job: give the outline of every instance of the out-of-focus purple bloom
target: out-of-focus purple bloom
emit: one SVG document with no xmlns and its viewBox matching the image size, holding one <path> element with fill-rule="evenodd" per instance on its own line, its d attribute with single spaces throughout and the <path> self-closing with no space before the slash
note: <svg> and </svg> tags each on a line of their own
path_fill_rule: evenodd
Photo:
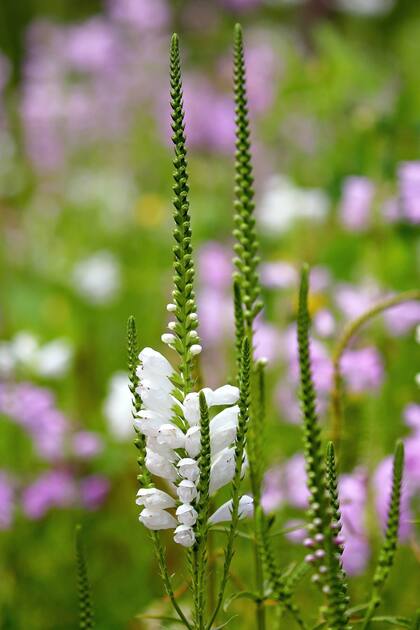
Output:
<svg viewBox="0 0 420 630">
<path fill-rule="evenodd" d="M 198 294 L 197 299 L 200 327 L 200 335 L 205 342 L 209 344 L 213 344 L 231 335 L 234 323 L 232 303 L 231 298 L 220 291 L 212 288 L 203 287 Z"/>
<path fill-rule="evenodd" d="M 82 504 L 89 510 L 95 510 L 103 503 L 108 494 L 110 486 L 108 479 L 101 475 L 91 475 L 81 480 L 80 485 L 80 495 Z"/>
<path fill-rule="evenodd" d="M 316 266 L 311 269 L 310 274 L 311 284 L 311 291 L 316 292 L 321 292 L 326 290 L 330 286 L 331 282 L 331 274 L 329 269 L 325 267 L 321 266 Z"/>
<path fill-rule="evenodd" d="M 265 32 L 260 41 L 252 42 L 248 42 L 245 53 L 245 60 L 247 72 L 247 90 L 249 103 L 251 111 L 258 113 L 263 113 L 269 108 L 273 101 L 275 84 L 275 74 L 278 67 L 278 59 L 273 49 L 263 38 L 267 36 Z"/>
<path fill-rule="evenodd" d="M 400 197 L 402 208 L 402 212 L 405 219 L 412 224 L 420 224 L 420 161 L 413 161 L 411 162 L 405 162 L 401 164 L 398 172 L 399 180 Z"/>
<path fill-rule="evenodd" d="M 294 385 L 289 382 L 285 382 L 281 381 L 276 390 L 276 400 L 283 419 L 292 424 L 298 424 L 301 420 L 301 412 L 298 401 L 298 397 Z"/>
<path fill-rule="evenodd" d="M 33 482 L 30 486 L 26 487 L 22 494 L 22 508 L 27 517 L 34 519 L 40 519 L 51 509 L 55 507 L 69 507 L 75 504 L 77 497 L 77 490 L 74 478 L 68 472 L 56 470 L 44 473 Z"/>
<path fill-rule="evenodd" d="M 170 19 L 170 12 L 168 4 L 165 0 L 109 0 L 108 4 L 110 16 L 142 31 L 147 31 L 151 29 L 163 29 L 168 26 Z"/>
<path fill-rule="evenodd" d="M 340 212 L 342 224 L 350 231 L 359 232 L 367 228 L 370 220 L 371 207 L 374 193 L 374 187 L 370 180 L 365 177 L 355 177 L 349 177 L 345 180 L 342 192 L 342 198 Z"/>
<path fill-rule="evenodd" d="M 282 470 L 281 466 L 276 466 L 268 469 L 264 477 L 261 504 L 264 511 L 269 512 L 276 510 L 284 501 L 285 496 L 282 484 Z"/>
<path fill-rule="evenodd" d="M 279 354 L 281 339 L 281 335 L 276 327 L 264 321 L 260 315 L 256 320 L 255 325 L 255 334 L 254 338 L 255 350 L 255 359 L 266 359 L 271 362 L 276 360 L 279 358 Z"/>
<path fill-rule="evenodd" d="M 318 394 L 322 395 L 330 391 L 332 379 L 332 363 L 327 351 L 322 342 L 316 339 L 312 339 L 310 346 L 311 359 L 313 370 L 313 376 L 316 389 Z M 289 374 L 296 385 L 299 381 L 299 372 L 298 351 L 296 333 L 296 326 L 291 326 L 285 337 L 286 341 L 286 351 L 288 355 L 289 365 Z"/>
<path fill-rule="evenodd" d="M 383 316 L 386 324 L 391 334 L 398 336 L 406 334 L 418 324 L 420 323 L 420 302 L 416 301 L 411 301 L 399 304 L 387 310 Z"/>
<path fill-rule="evenodd" d="M 4 472 L 0 470 L 0 530 L 8 529 L 11 525 L 13 516 L 14 506 L 14 493 L 13 484 L 9 476 Z"/>
<path fill-rule="evenodd" d="M 305 521 L 298 519 L 291 519 L 286 521 L 284 525 L 284 529 L 297 528 L 285 534 L 285 537 L 290 541 L 297 544 L 302 543 L 307 535 L 306 530 L 306 525 Z"/>
<path fill-rule="evenodd" d="M 278 261 L 262 264 L 260 270 L 261 280 L 264 285 L 270 288 L 275 288 L 284 289 L 296 286 L 298 277 L 297 271 L 292 264 L 284 261 Z"/>
<path fill-rule="evenodd" d="M 355 319 L 365 311 L 371 307 L 379 296 L 378 288 L 374 285 L 360 285 L 340 284 L 336 287 L 334 296 L 337 305 L 347 319 Z"/>
<path fill-rule="evenodd" d="M 323 309 L 316 312 L 315 316 L 313 318 L 313 322 L 314 328 L 317 334 L 321 337 L 330 337 L 334 333 L 335 329 L 335 321 L 333 316 L 331 312 L 327 309 Z"/>
<path fill-rule="evenodd" d="M 100 17 L 94 17 L 87 21 L 69 28 L 66 39 L 64 43 L 66 60 L 74 69 L 84 71 L 96 71 L 104 69 L 106 65 L 112 63 L 113 57 L 118 54 L 117 47 L 116 34 L 114 29 L 109 22 Z"/>
<path fill-rule="evenodd" d="M 415 403 L 409 403 L 405 408 L 403 412 L 404 420 L 407 426 L 411 428 L 416 432 L 420 431 L 420 405 Z M 420 458 L 420 451 L 419 453 L 419 460 Z"/>
<path fill-rule="evenodd" d="M 22 383 L 17 385 L 7 384 L 0 384 L 0 411 L 22 426 L 33 439 L 38 454 L 45 459 L 52 460 L 59 458 L 63 455 L 64 440 L 69 428 L 68 422 L 62 413 L 57 410 L 54 405 L 54 398 L 49 390 L 34 386 L 29 383 Z"/>
<path fill-rule="evenodd" d="M 262 0 L 221 0 L 223 5 L 232 9 L 240 11 L 244 11 L 252 9 L 260 5 Z"/>
<path fill-rule="evenodd" d="M 73 436 L 72 443 L 72 450 L 75 455 L 82 458 L 87 459 L 94 457 L 102 451 L 103 447 L 102 440 L 97 433 L 86 431 L 80 431 Z"/>
<path fill-rule="evenodd" d="M 359 393 L 368 390 L 376 390 L 381 386 L 384 376 L 384 369 L 382 359 L 376 348 L 372 347 L 365 347 L 365 348 L 354 350 L 346 350 L 343 355 L 341 361 L 341 370 L 349 390 L 354 393 Z"/>
<path fill-rule="evenodd" d="M 343 564 L 345 569 L 349 574 L 354 575 L 360 574 L 364 570 L 369 558 L 369 548 L 365 526 L 365 514 L 367 499 L 367 484 L 366 475 L 363 470 L 357 470 L 352 473 L 341 475 L 339 479 L 339 491 L 342 526 L 342 532 L 345 539 L 345 544 L 343 556 Z"/>
<path fill-rule="evenodd" d="M 401 219 L 401 211 L 400 206 L 396 198 L 390 198 L 383 203 L 382 210 L 382 214 L 386 222 L 390 223 L 394 223 Z"/>
<path fill-rule="evenodd" d="M 284 465 L 284 476 L 285 490 L 287 498 L 287 502 L 295 507 L 304 509 L 308 507 L 309 493 L 307 486 L 307 477 L 305 467 L 305 461 L 303 455 L 299 453 L 290 458 Z"/>
<path fill-rule="evenodd" d="M 202 246 L 199 251 L 199 274 L 201 284 L 209 286 L 216 289 L 223 290 L 231 287 L 232 280 L 232 273 L 231 254 L 224 246 L 217 242 L 209 241 Z"/>
</svg>

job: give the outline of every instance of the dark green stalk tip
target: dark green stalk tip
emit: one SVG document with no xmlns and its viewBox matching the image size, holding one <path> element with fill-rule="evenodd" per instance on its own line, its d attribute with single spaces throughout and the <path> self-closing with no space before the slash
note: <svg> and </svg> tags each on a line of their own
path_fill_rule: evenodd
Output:
<svg viewBox="0 0 420 630">
<path fill-rule="evenodd" d="M 394 475 L 401 479 L 403 475 L 404 457 L 404 443 L 399 439 L 396 443 L 394 454 Z"/>
<path fill-rule="evenodd" d="M 179 43 L 179 38 L 177 33 L 173 33 L 171 39 L 171 47 L 173 48 L 178 47 Z"/>
<path fill-rule="evenodd" d="M 240 38 L 242 38 L 242 27 L 240 23 L 236 23 L 234 27 L 234 31 L 235 37 Z"/>
</svg>

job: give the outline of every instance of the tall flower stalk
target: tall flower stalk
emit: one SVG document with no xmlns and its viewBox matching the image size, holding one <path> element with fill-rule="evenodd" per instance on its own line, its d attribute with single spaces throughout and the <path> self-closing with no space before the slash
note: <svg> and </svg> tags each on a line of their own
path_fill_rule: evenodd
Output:
<svg viewBox="0 0 420 630">
<path fill-rule="evenodd" d="M 262 477 L 261 470 L 262 455 L 261 440 L 264 419 L 263 402 L 264 376 L 262 363 L 256 370 L 253 354 L 253 338 L 255 318 L 262 309 L 260 284 L 257 270 L 260 261 L 259 254 L 259 247 L 256 230 L 251 147 L 243 37 L 241 25 L 236 24 L 234 31 L 234 83 L 236 140 L 234 206 L 234 235 L 235 239 L 234 252 L 234 303 L 238 376 L 241 372 L 241 342 L 245 334 L 250 339 L 251 355 L 251 412 L 250 427 L 247 451 L 249 460 L 251 484 L 255 508 L 254 524 L 255 540 L 254 548 L 256 583 L 259 594 L 257 605 L 257 627 L 261 630 L 265 628 L 265 613 L 262 601 L 264 593 L 264 580 L 261 553 L 261 545 L 258 541 L 258 524 L 255 516 L 260 502 Z"/>
</svg>

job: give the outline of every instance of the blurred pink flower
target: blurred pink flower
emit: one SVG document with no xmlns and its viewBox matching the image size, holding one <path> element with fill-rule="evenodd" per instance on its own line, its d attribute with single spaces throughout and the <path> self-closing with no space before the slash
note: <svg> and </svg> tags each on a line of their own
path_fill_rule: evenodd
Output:
<svg viewBox="0 0 420 630">
<path fill-rule="evenodd" d="M 108 479 L 101 475 L 91 475 L 81 480 L 80 485 L 80 495 L 82 504 L 89 510 L 96 510 L 103 502 L 109 493 L 110 484 Z"/>
<path fill-rule="evenodd" d="M 411 331 L 416 325 L 420 323 L 420 301 L 411 301 L 409 302 L 402 303 L 391 308 L 386 311 L 383 316 L 387 327 L 391 334 L 398 336 L 403 335 Z"/>
<path fill-rule="evenodd" d="M 359 393 L 365 391 L 376 390 L 381 386 L 384 376 L 384 369 L 382 359 L 376 348 L 370 346 L 361 349 L 353 350 L 346 350 L 343 355 L 341 361 L 341 370 L 349 390 L 354 393 Z"/>
<path fill-rule="evenodd" d="M 371 209 L 374 192 L 374 187 L 370 180 L 365 177 L 359 177 L 353 176 L 346 179 L 343 186 L 340 212 L 342 224 L 349 230 L 356 232 L 362 231 L 368 227 L 370 221 Z"/>
<path fill-rule="evenodd" d="M 228 248 L 215 241 L 208 241 L 200 247 L 198 255 L 198 265 L 200 284 L 207 285 L 215 289 L 223 290 L 226 289 L 230 290 L 232 283 L 232 272 L 231 253 Z"/>
<path fill-rule="evenodd" d="M 412 224 L 420 224 L 420 161 L 412 161 L 410 162 L 403 162 L 400 166 L 398 173 L 399 180 L 400 196 L 403 216 Z"/>
<path fill-rule="evenodd" d="M 22 494 L 22 509 L 27 517 L 36 520 L 41 518 L 51 509 L 55 507 L 69 507 L 75 504 L 77 497 L 77 489 L 75 481 L 71 474 L 65 471 L 56 470 L 45 473 L 41 475 L 30 485 L 25 488 Z"/>
<path fill-rule="evenodd" d="M 103 448 L 103 441 L 97 433 L 86 431 L 80 431 L 75 433 L 72 440 L 72 451 L 77 456 L 86 459 L 92 458 L 101 452 Z"/>
<path fill-rule="evenodd" d="M 147 31 L 151 29 L 163 29 L 167 27 L 170 21 L 170 11 L 168 3 L 164 0 L 108 0 L 109 13 L 112 18 L 119 20 L 142 31 Z"/>
<path fill-rule="evenodd" d="M 14 490 L 12 481 L 7 473 L 0 470 L 0 530 L 8 529 L 11 526 L 12 522 L 14 507 Z"/>
</svg>

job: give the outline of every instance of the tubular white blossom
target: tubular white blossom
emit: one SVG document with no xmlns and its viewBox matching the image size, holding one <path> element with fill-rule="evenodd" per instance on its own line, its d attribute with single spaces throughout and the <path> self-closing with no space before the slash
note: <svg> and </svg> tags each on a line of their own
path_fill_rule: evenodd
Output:
<svg viewBox="0 0 420 630">
<path fill-rule="evenodd" d="M 174 541 L 179 544 L 185 547 L 191 547 L 195 542 L 195 535 L 194 531 L 191 526 L 183 525 L 179 525 L 175 530 Z"/>
<path fill-rule="evenodd" d="M 199 476 L 199 467 L 197 461 L 191 458 L 182 458 L 177 464 L 180 476 L 191 481 L 196 481 Z"/>
<path fill-rule="evenodd" d="M 175 481 L 177 477 L 177 472 L 175 467 L 163 456 L 153 451 L 149 448 L 146 448 L 146 455 L 145 464 L 150 473 L 162 478 L 167 479 L 171 481 Z"/>
<path fill-rule="evenodd" d="M 191 503 L 197 496 L 197 489 L 194 482 L 184 479 L 179 484 L 177 488 L 177 493 L 179 498 L 182 503 Z"/>
<path fill-rule="evenodd" d="M 188 504 L 182 504 L 177 508 L 176 513 L 179 523 L 185 525 L 192 526 L 196 523 L 198 515 L 194 507 Z"/>
<path fill-rule="evenodd" d="M 193 458 L 197 457 L 200 451 L 201 441 L 200 443 L 201 437 L 201 432 L 199 426 L 194 426 L 189 428 L 185 435 L 185 448 L 189 456 Z"/>
<path fill-rule="evenodd" d="M 222 487 L 231 482 L 233 478 L 235 470 L 235 448 L 225 448 L 216 456 L 211 466 L 210 479 L 210 485 L 209 490 L 211 495 L 212 494 Z"/>
<path fill-rule="evenodd" d="M 164 444 L 159 443 L 157 437 L 146 437 L 146 445 L 148 449 L 153 452 L 164 458 L 169 462 L 174 463 L 178 461 L 179 457 L 177 453 L 172 449 L 168 446 Z"/>
<path fill-rule="evenodd" d="M 209 518 L 209 523 L 214 524 L 221 522 L 231 521 L 232 503 L 232 499 L 231 499 L 218 508 Z M 252 516 L 253 512 L 253 498 L 247 495 L 243 495 L 239 501 L 239 506 L 238 515 L 240 519 Z"/>
<path fill-rule="evenodd" d="M 215 416 L 210 423 L 210 429 L 211 449 L 213 456 L 223 449 L 229 446 L 235 440 L 238 421 L 239 408 L 237 405 L 227 408 Z"/>
<path fill-rule="evenodd" d="M 158 430 L 161 426 L 169 421 L 169 417 L 152 410 L 144 409 L 137 413 L 139 417 L 134 420 L 134 426 L 146 436 L 156 437 Z"/>
<path fill-rule="evenodd" d="M 173 497 L 165 492 L 155 488 L 143 488 L 138 491 L 136 499 L 136 505 L 143 505 L 144 507 L 152 510 L 170 508 L 175 507 L 176 503 Z"/>
<path fill-rule="evenodd" d="M 163 509 L 152 509 L 144 508 L 140 515 L 139 519 L 148 529 L 155 530 L 170 529 L 176 527 L 177 522 L 174 517 Z"/>
<path fill-rule="evenodd" d="M 153 377 L 164 377 L 168 378 L 172 376 L 174 370 L 168 360 L 160 353 L 149 347 L 145 347 L 139 354 L 139 359 L 140 363 L 137 369 L 137 374 L 140 380 L 145 379 L 153 379 Z"/>
<path fill-rule="evenodd" d="M 173 449 L 184 448 L 185 444 L 185 435 L 182 430 L 178 427 L 171 423 L 167 423 L 160 426 L 157 432 L 157 440 L 158 444 L 167 446 Z"/>
<path fill-rule="evenodd" d="M 161 338 L 162 342 L 168 345 L 169 345 L 173 344 L 176 340 L 176 336 L 170 333 L 165 333 L 161 335 Z"/>
</svg>

